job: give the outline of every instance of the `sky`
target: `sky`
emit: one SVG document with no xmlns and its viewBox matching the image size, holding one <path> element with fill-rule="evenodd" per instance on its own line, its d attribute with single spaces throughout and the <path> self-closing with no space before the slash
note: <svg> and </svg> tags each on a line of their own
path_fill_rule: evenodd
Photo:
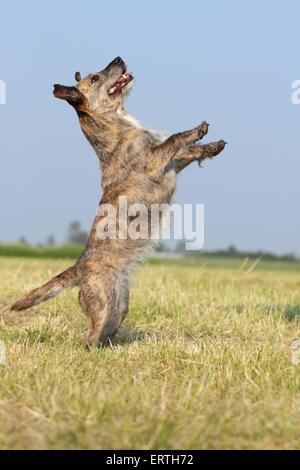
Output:
<svg viewBox="0 0 300 470">
<path fill-rule="evenodd" d="M 97 158 L 80 130 L 77 117 L 72 108 L 52 95 L 53 83 L 74 84 L 74 72 L 79 69 L 83 75 L 104 68 L 114 57 L 121 55 L 137 79 L 127 102 L 127 110 L 144 124 L 169 134 L 191 128 L 205 120 L 210 123 L 210 132 L 205 141 L 224 138 L 229 144 L 219 158 L 205 162 L 202 169 L 193 164 L 179 176 L 175 201 L 182 203 L 203 203 L 205 207 L 205 249 L 210 250 L 227 247 L 232 244 L 243 250 L 266 250 L 278 253 L 294 252 L 300 254 L 299 182 L 300 168 L 300 141 L 299 137 L 300 105 L 292 104 L 292 81 L 300 79 L 299 48 L 300 3 L 295 0 L 279 1 L 197 0 L 105 1 L 12 0 L 1 3 L 0 26 L 0 80 L 6 84 L 6 105 L 0 105 L 0 201 L 1 206 L 0 241 L 15 241 L 24 236 L 32 243 L 44 242 L 49 234 L 53 234 L 58 242 L 64 242 L 69 222 L 79 219 L 87 231 L 93 220 L 101 194 Z"/>
</svg>

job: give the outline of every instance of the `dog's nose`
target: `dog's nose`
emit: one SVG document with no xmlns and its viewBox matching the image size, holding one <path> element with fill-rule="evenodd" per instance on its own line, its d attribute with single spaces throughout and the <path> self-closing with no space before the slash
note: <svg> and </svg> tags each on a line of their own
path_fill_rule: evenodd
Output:
<svg viewBox="0 0 300 470">
<path fill-rule="evenodd" d="M 113 64 L 119 65 L 117 64 L 122 64 L 123 62 L 122 58 L 118 56 L 118 57 L 115 58 L 113 62 L 115 63 Z"/>
<path fill-rule="evenodd" d="M 124 69 L 126 68 L 125 63 L 121 57 L 119 56 L 118 56 L 109 63 L 107 67 L 109 69 L 111 67 L 118 67 L 119 70 L 120 66 Z"/>
</svg>

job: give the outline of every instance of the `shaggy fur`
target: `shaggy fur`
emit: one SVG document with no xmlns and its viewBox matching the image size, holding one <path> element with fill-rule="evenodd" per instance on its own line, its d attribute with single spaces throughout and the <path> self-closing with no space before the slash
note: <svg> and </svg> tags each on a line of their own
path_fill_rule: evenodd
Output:
<svg viewBox="0 0 300 470">
<path fill-rule="evenodd" d="M 78 71 L 75 76 L 78 85 L 69 87 L 60 85 L 54 85 L 54 95 L 58 98 L 65 100 L 76 110 L 82 130 L 98 156 L 101 170 L 103 195 L 99 206 L 109 203 L 119 210 L 119 196 L 128 196 L 128 206 L 137 203 L 145 205 L 150 213 L 151 204 L 169 203 L 175 190 L 176 174 L 195 161 L 199 163 L 206 158 L 211 158 L 221 152 L 225 146 L 225 142 L 221 140 L 207 145 L 197 145 L 196 142 L 203 138 L 208 131 L 208 124 L 204 122 L 196 128 L 164 138 L 159 134 L 142 127 L 124 109 L 124 99 L 132 83 L 132 76 L 126 73 L 126 66 L 122 59 L 118 57 L 109 64 L 103 71 L 91 74 L 82 79 Z M 84 251 L 74 266 L 60 274 L 43 286 L 33 291 L 14 304 L 12 310 L 24 310 L 57 295 L 63 288 L 79 286 L 79 302 L 88 320 L 89 326 L 85 343 L 90 346 L 108 345 L 113 338 L 128 312 L 129 293 L 128 282 L 130 269 L 139 261 L 152 240 L 112 239 L 101 240 L 97 235 L 97 227 L 101 220 L 101 215 L 97 215 L 94 222 Z M 112 92 L 114 86 L 119 83 L 122 76 L 122 88 Z M 119 215 L 117 221 L 117 234 L 123 221 Z"/>
</svg>

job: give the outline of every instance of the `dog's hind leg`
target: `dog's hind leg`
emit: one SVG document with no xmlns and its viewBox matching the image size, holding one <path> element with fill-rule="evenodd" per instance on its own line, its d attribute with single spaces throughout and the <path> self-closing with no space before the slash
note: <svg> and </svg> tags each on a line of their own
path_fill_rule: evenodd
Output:
<svg viewBox="0 0 300 470">
<path fill-rule="evenodd" d="M 99 274 L 90 274 L 82 279 L 79 295 L 79 302 L 84 312 L 88 319 L 89 325 L 88 331 L 86 335 L 86 346 L 91 347 L 106 346 L 110 344 L 116 333 L 121 323 L 118 308 L 118 279 L 109 272 L 103 271 Z"/>
<path fill-rule="evenodd" d="M 122 281 L 120 289 L 118 294 L 118 298 L 117 307 L 119 319 L 119 326 L 122 324 L 126 317 L 128 313 L 129 307 L 129 292 L 128 279 L 124 278 Z"/>
</svg>

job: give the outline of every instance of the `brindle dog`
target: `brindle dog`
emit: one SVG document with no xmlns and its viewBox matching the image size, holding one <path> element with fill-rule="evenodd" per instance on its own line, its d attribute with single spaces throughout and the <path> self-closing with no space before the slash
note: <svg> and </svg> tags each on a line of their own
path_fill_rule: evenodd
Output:
<svg viewBox="0 0 300 470">
<path fill-rule="evenodd" d="M 192 162 L 196 161 L 200 164 L 204 159 L 214 157 L 225 148 L 224 140 L 204 145 L 195 144 L 208 133 L 208 124 L 204 122 L 192 130 L 178 133 L 166 138 L 143 127 L 124 110 L 124 100 L 133 82 L 133 75 L 127 72 L 125 62 L 118 56 L 102 71 L 90 74 L 82 79 L 78 71 L 75 76 L 77 86 L 54 85 L 54 96 L 71 104 L 77 113 L 82 130 L 98 156 L 101 168 L 103 195 L 99 206 L 108 203 L 119 209 L 119 196 L 127 196 L 128 206 L 138 203 L 146 206 L 149 211 L 152 204 L 169 203 L 175 190 L 176 175 Z M 102 218 L 98 213 L 93 224 L 85 249 L 75 265 L 55 277 L 43 286 L 32 291 L 13 305 L 12 310 L 22 311 L 57 295 L 62 289 L 79 286 L 79 302 L 88 320 L 89 326 L 85 341 L 88 346 L 106 345 L 110 343 L 128 312 L 129 294 L 128 280 L 130 268 L 140 260 L 151 240 L 122 239 L 118 236 L 114 239 L 100 239 L 97 235 L 97 227 Z M 118 234 L 121 222 L 119 215 L 117 220 Z"/>
</svg>

